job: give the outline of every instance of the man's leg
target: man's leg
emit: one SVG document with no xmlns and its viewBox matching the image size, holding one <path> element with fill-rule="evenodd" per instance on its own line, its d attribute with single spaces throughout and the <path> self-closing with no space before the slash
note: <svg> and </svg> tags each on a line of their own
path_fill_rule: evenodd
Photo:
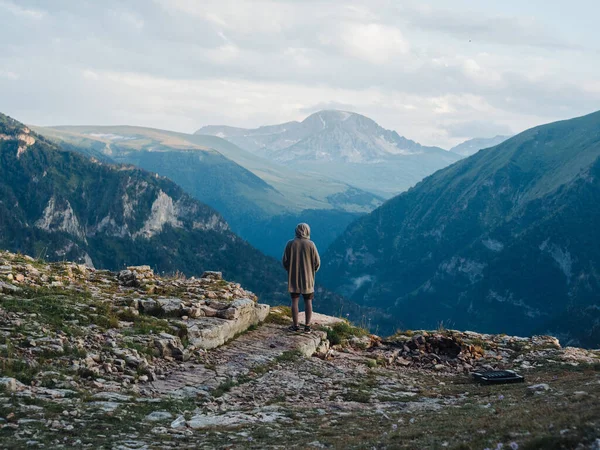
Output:
<svg viewBox="0 0 600 450">
<path fill-rule="evenodd" d="M 305 322 L 306 326 L 309 326 L 311 322 L 313 309 L 312 308 L 312 302 L 314 295 L 312 294 L 306 294 L 308 295 L 303 295 L 305 307 Z"/>
<path fill-rule="evenodd" d="M 296 328 L 298 325 L 299 305 L 299 301 L 300 295 L 293 295 L 292 293 L 291 297 L 292 307 L 291 306 L 292 312 L 292 316 L 293 324 Z"/>
</svg>

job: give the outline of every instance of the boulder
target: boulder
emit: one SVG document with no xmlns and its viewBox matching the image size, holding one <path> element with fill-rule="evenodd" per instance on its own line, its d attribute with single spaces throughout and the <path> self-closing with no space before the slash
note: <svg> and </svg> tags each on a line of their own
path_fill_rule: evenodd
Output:
<svg viewBox="0 0 600 450">
<path fill-rule="evenodd" d="M 120 284 L 126 287 L 139 287 L 140 283 L 136 277 L 133 271 L 126 269 L 128 270 L 123 270 L 118 273 L 117 278 Z"/>
<path fill-rule="evenodd" d="M 222 274 L 222 272 L 214 271 L 206 271 L 202 274 L 201 278 L 209 279 L 213 280 L 218 281 L 223 279 Z"/>
<path fill-rule="evenodd" d="M 259 304 L 249 299 L 239 299 L 231 303 L 225 314 L 218 310 L 218 314 L 227 315 L 231 314 L 232 319 L 227 319 L 215 317 L 208 317 L 195 319 L 191 319 L 187 322 L 188 337 L 191 348 L 211 349 L 219 346 L 230 340 L 238 334 L 246 330 L 251 326 L 259 323 L 265 320 L 269 312 L 269 305 Z M 208 310 L 203 306 L 205 312 Z"/>
<path fill-rule="evenodd" d="M 2 386 L 6 391 L 10 392 L 14 392 L 21 391 L 25 389 L 26 389 L 26 385 L 25 385 L 14 378 L 8 377 L 4 377 L 0 378 L 0 386 Z"/>
<path fill-rule="evenodd" d="M 172 357 L 178 360 L 182 360 L 186 359 L 187 353 L 184 348 L 179 337 L 172 335 L 163 332 L 158 336 L 154 339 L 155 346 L 163 357 L 167 356 Z"/>
<path fill-rule="evenodd" d="M 180 316 L 182 311 L 183 305 L 183 301 L 178 298 L 159 298 L 155 300 L 158 303 L 161 314 L 168 316 L 176 316 L 174 317 Z"/>
</svg>

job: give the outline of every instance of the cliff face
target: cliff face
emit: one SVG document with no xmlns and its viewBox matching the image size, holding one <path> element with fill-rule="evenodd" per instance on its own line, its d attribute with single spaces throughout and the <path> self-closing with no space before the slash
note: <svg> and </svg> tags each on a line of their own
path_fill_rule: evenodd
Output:
<svg viewBox="0 0 600 450">
<path fill-rule="evenodd" d="M 0 437 L 5 448 L 57 445 L 100 448 L 263 448 L 431 448 L 438 444 L 450 448 L 545 448 L 548 442 L 566 448 L 592 448 L 600 430 L 600 352 L 560 346 L 557 339 L 547 336 L 525 338 L 448 330 L 399 332 L 384 340 L 337 318 L 317 314 L 312 333 L 293 333 L 286 330 L 290 322 L 286 308 L 261 305 L 253 294 L 236 283 L 226 282 L 218 272 L 206 272 L 197 278 L 156 276 L 149 266 L 130 267 L 117 272 L 97 270 L 72 262 L 49 263 L 20 255 L 0 251 Z M 486 386 L 475 385 L 470 376 L 474 370 L 513 369 L 525 376 L 525 384 Z"/>
</svg>

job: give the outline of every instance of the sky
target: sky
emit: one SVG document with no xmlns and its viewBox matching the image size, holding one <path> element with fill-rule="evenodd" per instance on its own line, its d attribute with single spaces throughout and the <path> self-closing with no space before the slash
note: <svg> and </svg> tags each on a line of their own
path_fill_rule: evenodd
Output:
<svg viewBox="0 0 600 450">
<path fill-rule="evenodd" d="M 586 114 L 600 109 L 600 35 L 596 18 L 600 17 L 600 3 L 596 0 L 505 0 L 501 1 L 451 0 L 371 0 L 367 1 L 267 0 L 0 0 L 0 112 L 33 125 L 139 125 L 191 133 L 205 125 L 252 127 L 302 119 L 320 109 L 341 109 L 367 115 L 384 127 L 423 144 L 448 148 L 470 138 L 516 133 L 536 125 Z"/>
</svg>

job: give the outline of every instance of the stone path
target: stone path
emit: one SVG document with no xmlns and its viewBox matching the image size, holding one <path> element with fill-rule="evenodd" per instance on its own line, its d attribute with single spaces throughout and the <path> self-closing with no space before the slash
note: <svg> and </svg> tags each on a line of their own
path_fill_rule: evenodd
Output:
<svg viewBox="0 0 600 450">
<path fill-rule="evenodd" d="M 180 364 L 179 370 L 171 373 L 163 380 L 158 380 L 150 384 L 154 392 L 159 395 L 190 396 L 201 395 L 217 387 L 228 379 L 234 379 L 242 375 L 246 375 L 255 369 L 272 363 L 286 354 L 297 352 L 305 356 L 312 356 L 326 336 L 323 331 L 301 332 L 295 333 L 288 331 L 286 326 L 273 324 L 265 324 L 255 330 L 246 332 L 234 341 L 219 348 L 203 353 L 202 361 L 192 360 Z"/>
</svg>

